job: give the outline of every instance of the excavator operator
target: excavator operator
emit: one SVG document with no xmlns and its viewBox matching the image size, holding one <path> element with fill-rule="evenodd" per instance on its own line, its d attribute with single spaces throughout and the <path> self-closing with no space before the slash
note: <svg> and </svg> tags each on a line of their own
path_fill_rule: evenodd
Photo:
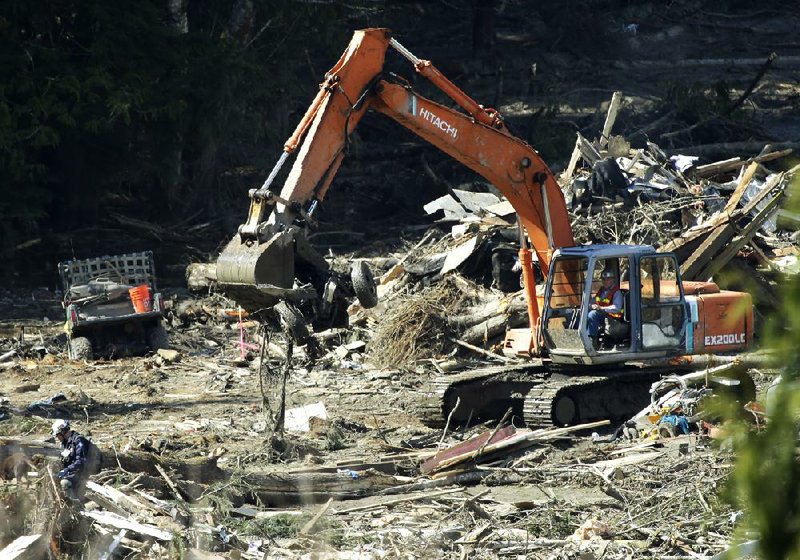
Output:
<svg viewBox="0 0 800 560">
<path fill-rule="evenodd" d="M 612 270 L 606 269 L 601 272 L 602 285 L 595 296 L 595 301 L 591 306 L 587 319 L 587 330 L 593 346 L 595 350 L 599 349 L 599 332 L 607 317 L 616 320 L 621 321 L 623 317 L 623 295 L 618 286 L 615 273 Z"/>
</svg>

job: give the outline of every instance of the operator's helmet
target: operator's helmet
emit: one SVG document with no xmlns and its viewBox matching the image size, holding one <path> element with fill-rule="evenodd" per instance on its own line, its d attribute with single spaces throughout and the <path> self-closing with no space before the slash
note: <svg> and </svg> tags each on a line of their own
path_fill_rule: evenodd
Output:
<svg viewBox="0 0 800 560">
<path fill-rule="evenodd" d="M 58 419 L 53 422 L 51 429 L 52 435 L 55 436 L 68 432 L 70 429 L 70 424 L 68 420 Z"/>
<path fill-rule="evenodd" d="M 601 273 L 601 278 L 603 279 L 610 278 L 614 278 L 616 277 L 615 273 L 611 270 L 603 270 Z"/>
</svg>

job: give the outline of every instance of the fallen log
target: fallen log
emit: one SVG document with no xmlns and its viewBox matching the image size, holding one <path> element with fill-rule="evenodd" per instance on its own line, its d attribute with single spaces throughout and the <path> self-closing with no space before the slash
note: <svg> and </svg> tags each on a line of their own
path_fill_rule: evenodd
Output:
<svg viewBox="0 0 800 560">
<path fill-rule="evenodd" d="M 251 473 L 244 476 L 242 488 L 249 488 L 238 497 L 250 503 L 256 500 L 268 507 L 304 504 L 322 503 L 333 497 L 337 501 L 364 497 L 376 494 L 395 485 L 398 481 L 395 477 L 369 470 L 365 471 L 355 471 L 343 469 L 341 473 L 273 473 L 265 474 Z"/>
</svg>

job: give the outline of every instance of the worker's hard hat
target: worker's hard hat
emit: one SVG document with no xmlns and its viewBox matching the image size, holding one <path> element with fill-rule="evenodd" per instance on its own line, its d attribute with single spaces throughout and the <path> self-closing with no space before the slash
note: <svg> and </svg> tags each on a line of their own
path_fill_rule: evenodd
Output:
<svg viewBox="0 0 800 560">
<path fill-rule="evenodd" d="M 601 277 L 602 279 L 611 278 L 615 278 L 615 275 L 613 271 L 609 270 L 603 270 L 601 273 Z"/>
<path fill-rule="evenodd" d="M 66 432 L 70 430 L 70 424 L 68 420 L 58 419 L 53 422 L 51 429 L 52 435 L 55 436 Z"/>
</svg>

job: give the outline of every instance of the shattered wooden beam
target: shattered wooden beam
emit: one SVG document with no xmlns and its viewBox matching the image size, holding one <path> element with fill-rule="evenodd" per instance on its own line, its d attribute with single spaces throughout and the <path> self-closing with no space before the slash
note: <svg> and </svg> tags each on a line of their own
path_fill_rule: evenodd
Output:
<svg viewBox="0 0 800 560">
<path fill-rule="evenodd" d="M 94 520 L 104 526 L 110 526 L 119 529 L 126 529 L 132 532 L 159 540 L 164 541 L 171 541 L 175 535 L 170 532 L 162 530 L 154 526 L 141 523 L 131 520 L 110 512 L 94 511 L 85 511 L 80 513 L 86 517 Z"/>
<path fill-rule="evenodd" d="M 758 168 L 758 163 L 752 162 L 747 168 L 741 178 L 735 190 L 729 198 L 723 211 L 724 213 L 729 214 L 736 209 L 739 203 L 756 172 Z"/>
<path fill-rule="evenodd" d="M 734 237 L 737 226 L 730 223 L 746 219 L 756 206 L 761 203 L 764 199 L 780 190 L 782 181 L 785 173 L 774 174 L 765 184 L 757 194 L 741 208 L 731 210 L 729 213 L 724 211 L 717 214 L 706 222 L 702 227 L 692 231 L 663 245 L 660 250 L 664 252 L 674 252 L 682 264 L 681 271 L 686 270 L 690 276 L 683 276 L 683 280 L 694 280 L 703 277 L 698 274 L 723 246 Z M 729 228 L 725 229 L 725 224 L 731 224 Z"/>
<path fill-rule="evenodd" d="M 484 432 L 468 440 L 440 452 L 423 463 L 420 470 L 423 474 L 427 474 L 437 469 L 439 465 L 456 457 L 471 454 L 485 446 L 489 443 L 495 443 L 512 436 L 516 431 L 513 426 L 506 426 L 495 433 L 489 441 L 490 432 Z"/>
<path fill-rule="evenodd" d="M 562 186 L 571 186 L 571 180 L 581 154 L 580 145 L 580 133 L 578 133 L 578 137 L 577 139 L 567 167 L 560 177 Z"/>
<path fill-rule="evenodd" d="M 707 278 L 702 278 L 699 274 L 722 248 L 732 239 L 736 232 L 736 230 L 732 224 L 728 222 L 719 226 L 710 234 L 681 266 L 681 277 L 683 281 L 700 280 L 707 280 Z"/>
<path fill-rule="evenodd" d="M 744 163 L 739 156 L 721 161 L 696 167 L 693 172 L 694 178 L 707 178 L 722 173 L 733 171 L 740 168 Z M 787 149 L 771 152 L 752 158 L 748 161 L 760 163 L 781 158 L 793 153 L 793 149 L 787 147 Z"/>
<path fill-rule="evenodd" d="M 41 537 L 40 533 L 35 535 L 28 535 L 18 537 L 0 551 L 0 559 L 5 560 L 14 560 L 28 556 L 29 551 Z M 32 557 L 39 557 L 38 553 L 31 556 Z"/>
<path fill-rule="evenodd" d="M 622 100 L 622 91 L 614 91 L 610 104 L 599 142 L 599 147 L 601 151 L 607 146 L 610 134 L 616 119 Z"/>
<path fill-rule="evenodd" d="M 782 193 L 778 193 L 772 198 L 744 228 L 740 231 L 738 236 L 719 254 L 714 257 L 698 276 L 701 278 L 709 278 L 715 274 L 731 260 L 745 244 L 749 243 L 752 238 L 761 226 L 769 217 L 775 209 L 780 201 Z"/>
<path fill-rule="evenodd" d="M 578 145 L 582 156 L 590 166 L 593 166 L 597 161 L 601 159 L 601 155 L 588 140 L 578 133 Z"/>
</svg>

